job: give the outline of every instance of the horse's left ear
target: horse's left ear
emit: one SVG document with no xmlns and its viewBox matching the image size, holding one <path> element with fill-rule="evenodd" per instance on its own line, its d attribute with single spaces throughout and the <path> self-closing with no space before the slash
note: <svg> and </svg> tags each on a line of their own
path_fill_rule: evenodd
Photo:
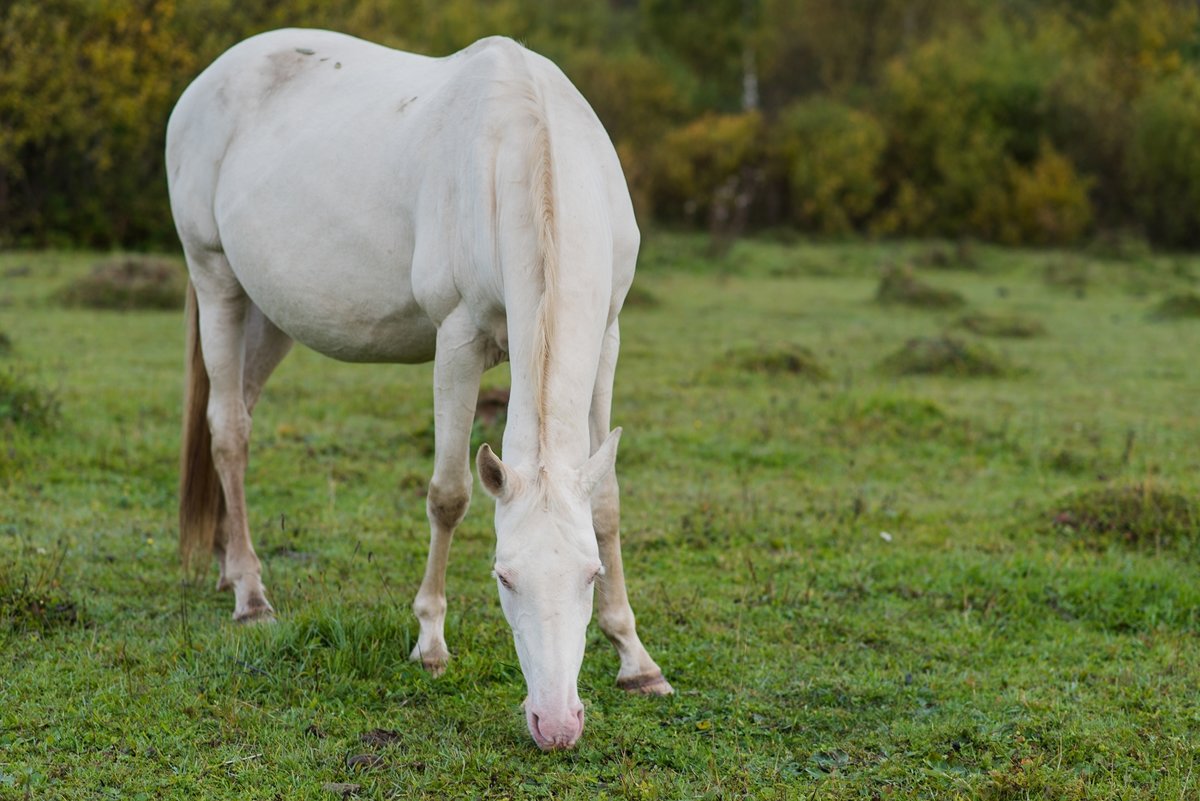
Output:
<svg viewBox="0 0 1200 801">
<path fill-rule="evenodd" d="M 516 475 L 494 453 L 489 445 L 485 443 L 479 448 L 476 458 L 477 471 L 482 485 L 489 495 L 500 501 L 507 501 L 511 499 L 516 487 Z"/>
<path fill-rule="evenodd" d="M 584 465 L 580 472 L 580 481 L 585 493 L 590 494 L 605 476 L 614 469 L 618 445 L 623 429 L 617 426 L 608 436 L 595 452 Z"/>
</svg>

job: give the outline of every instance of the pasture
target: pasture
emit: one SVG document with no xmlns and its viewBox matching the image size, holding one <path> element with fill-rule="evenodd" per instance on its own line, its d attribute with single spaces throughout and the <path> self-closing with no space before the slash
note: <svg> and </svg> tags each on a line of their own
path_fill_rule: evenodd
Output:
<svg viewBox="0 0 1200 801">
<path fill-rule="evenodd" d="M 232 624 L 230 597 L 214 592 L 215 569 L 198 586 L 183 582 L 176 554 L 176 481 L 183 356 L 181 311 L 95 311 L 67 304 L 63 290 L 102 257 L 70 252 L 0 254 L 0 401 L 0 798 L 633 798 L 1185 798 L 1200 795 L 1200 580 L 1200 368 L 1200 320 L 1163 312 L 1197 284 L 1200 258 L 962 248 L 933 243 L 823 245 L 742 241 L 718 261 L 697 237 L 663 234 L 648 239 L 623 324 L 613 421 L 625 429 L 619 457 L 626 571 L 641 636 L 678 693 L 670 699 L 631 697 L 613 687 L 617 656 L 593 624 L 579 687 L 589 724 L 576 750 L 543 755 L 530 741 L 519 708 L 525 689 L 491 575 L 492 501 L 479 489 L 451 550 L 447 638 L 455 660 L 438 680 L 406 660 L 418 627 L 409 607 L 420 580 L 428 541 L 423 496 L 432 462 L 431 367 L 340 365 L 299 347 L 272 378 L 257 409 L 247 489 L 253 532 L 279 623 L 255 628 Z M 882 267 L 912 265 L 912 277 L 951 302 L 922 304 L 878 295 Z M 50 420 L 24 420 L 9 387 L 47 390 Z M 473 441 L 499 444 L 502 423 L 477 423 Z M 484 389 L 506 385 L 504 365 L 485 375 Z"/>
</svg>

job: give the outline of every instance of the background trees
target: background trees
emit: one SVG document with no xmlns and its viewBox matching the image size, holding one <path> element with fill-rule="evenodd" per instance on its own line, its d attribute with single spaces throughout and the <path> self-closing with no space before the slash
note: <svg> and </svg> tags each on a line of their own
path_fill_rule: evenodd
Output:
<svg viewBox="0 0 1200 801">
<path fill-rule="evenodd" d="M 10 0 L 0 12 L 0 245 L 170 246 L 174 237 L 166 202 L 161 149 L 166 116 L 183 86 L 222 50 L 254 32 L 287 25 L 329 27 L 413 51 L 444 55 L 488 33 L 507 33 L 557 61 L 590 100 L 616 142 L 643 222 L 713 226 L 791 226 L 818 234 L 970 235 L 1009 243 L 1068 244 L 1100 230 L 1128 229 L 1168 246 L 1200 245 L 1200 14 L 1186 0 L 1012 0 L 1001 5 L 978 0 L 538 0 L 193 0 L 177 6 L 173 0 Z"/>
</svg>

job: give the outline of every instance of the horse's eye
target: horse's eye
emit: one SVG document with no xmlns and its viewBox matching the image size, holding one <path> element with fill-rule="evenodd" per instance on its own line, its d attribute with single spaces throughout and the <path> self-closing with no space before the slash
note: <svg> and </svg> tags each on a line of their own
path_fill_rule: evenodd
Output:
<svg viewBox="0 0 1200 801">
<path fill-rule="evenodd" d="M 493 570 L 493 575 L 500 583 L 504 587 L 510 591 L 515 591 L 512 582 L 506 575 L 495 570 Z"/>
</svg>

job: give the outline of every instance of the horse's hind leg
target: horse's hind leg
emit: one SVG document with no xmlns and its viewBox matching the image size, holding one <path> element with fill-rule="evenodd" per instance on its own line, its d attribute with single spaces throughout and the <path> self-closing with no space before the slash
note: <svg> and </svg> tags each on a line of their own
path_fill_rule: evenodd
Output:
<svg viewBox="0 0 1200 801">
<path fill-rule="evenodd" d="M 189 259 L 199 312 L 199 331 L 204 364 L 210 383 L 207 416 L 212 438 L 212 456 L 224 498 L 225 518 L 221 527 L 224 532 L 223 580 L 232 584 L 235 594 L 234 620 L 244 622 L 270 618 L 273 613 L 261 581 L 261 566 L 250 540 L 244 490 L 251 422 L 245 393 L 246 335 L 251 304 L 222 255 L 208 254 L 201 260 Z"/>
<path fill-rule="evenodd" d="M 663 695 L 673 692 L 658 666 L 646 651 L 637 633 L 634 615 L 628 600 L 623 571 L 619 532 L 620 503 L 615 468 L 595 487 L 592 498 L 593 518 L 604 574 L 598 579 L 597 596 L 598 621 L 602 630 L 618 651 L 620 663 L 616 684 L 623 689 L 644 694 Z M 619 329 L 615 321 L 605 337 L 590 413 L 589 425 L 593 452 L 609 434 L 613 382 L 619 345 Z"/>
<path fill-rule="evenodd" d="M 252 415 L 262 390 L 269 376 L 291 349 L 293 341 L 265 317 L 259 308 L 251 303 L 247 311 L 244 337 L 243 396 L 247 413 Z M 234 589 L 234 584 L 228 575 L 226 567 L 226 544 L 229 540 L 231 518 L 223 507 L 219 521 L 213 550 L 220 568 L 217 590 Z"/>
<path fill-rule="evenodd" d="M 465 515 L 471 498 L 472 476 L 469 466 L 470 435 L 482 372 L 485 368 L 485 351 L 477 329 L 466 309 L 461 306 L 438 327 L 434 373 L 435 464 L 427 498 L 427 513 L 431 530 L 430 548 L 424 577 L 412 606 L 420 624 L 419 639 L 410 656 L 436 676 L 443 671 L 450 656 L 444 635 L 444 624 L 446 612 L 445 575 L 450 545 L 455 529 Z"/>
</svg>

